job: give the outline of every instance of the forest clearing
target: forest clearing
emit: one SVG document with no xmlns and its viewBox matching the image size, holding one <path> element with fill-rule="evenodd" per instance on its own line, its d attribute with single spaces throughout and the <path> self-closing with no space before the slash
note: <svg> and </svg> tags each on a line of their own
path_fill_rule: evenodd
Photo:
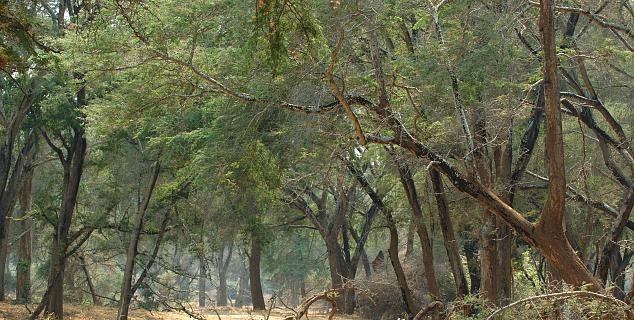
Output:
<svg viewBox="0 0 634 320">
<path fill-rule="evenodd" d="M 436 320 L 634 319 L 634 72 L 634 2 L 627 0 L 0 0 L 0 319 L 197 319 L 301 320 L 305 319 Z"/>
</svg>

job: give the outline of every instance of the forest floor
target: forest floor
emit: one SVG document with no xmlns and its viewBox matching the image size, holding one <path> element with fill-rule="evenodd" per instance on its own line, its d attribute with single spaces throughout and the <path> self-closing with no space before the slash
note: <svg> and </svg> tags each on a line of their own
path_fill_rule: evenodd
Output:
<svg viewBox="0 0 634 320">
<path fill-rule="evenodd" d="M 73 305 L 65 304 L 64 310 L 66 320 L 97 320 L 116 319 L 117 308 L 108 307 Z M 219 315 L 210 310 L 205 314 L 205 318 L 209 320 L 215 320 L 219 318 L 222 320 L 265 320 L 267 312 L 254 312 L 238 309 L 226 308 L 217 310 Z M 160 312 L 137 309 L 130 312 L 129 320 L 182 320 L 193 319 L 186 314 L 178 312 Z M 24 305 L 20 305 L 5 303 L 0 303 L 0 320 L 22 320 L 27 319 L 30 313 Z M 270 320 L 280 320 L 289 315 L 287 312 L 273 310 L 268 318 Z M 320 314 L 310 313 L 310 319 L 322 320 L 327 318 L 327 314 Z M 352 320 L 357 318 L 348 316 L 344 317 L 336 316 L 335 319 L 343 320 L 346 319 Z M 36 306 L 29 306 L 29 310 L 33 310 Z"/>
</svg>

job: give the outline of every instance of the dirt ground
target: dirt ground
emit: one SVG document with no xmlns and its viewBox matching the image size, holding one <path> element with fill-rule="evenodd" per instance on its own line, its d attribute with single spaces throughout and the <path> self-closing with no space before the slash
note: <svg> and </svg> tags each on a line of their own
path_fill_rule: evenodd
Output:
<svg viewBox="0 0 634 320">
<path fill-rule="evenodd" d="M 99 320 L 116 319 L 117 308 L 106 307 L 90 306 L 64 305 L 65 320 Z M 211 320 L 244 320 L 262 320 L 266 319 L 266 312 L 254 312 L 242 309 L 223 308 L 218 310 L 219 316 L 211 310 L 207 310 L 204 315 L 206 319 Z M 181 320 L 192 319 L 186 313 L 170 312 L 152 312 L 144 310 L 131 310 L 129 320 Z M 5 303 L 0 303 L 0 319 L 13 320 L 22 320 L 27 319 L 30 313 L 24 305 L 17 305 Z M 290 313 L 283 310 L 273 310 L 268 320 L 281 320 Z M 321 320 L 327 319 L 326 314 L 318 314 L 310 313 L 310 319 Z M 343 320 L 357 320 L 358 318 L 348 316 L 343 318 L 338 316 L 334 319 Z M 33 310 L 36 306 L 29 305 L 29 309 Z"/>
</svg>

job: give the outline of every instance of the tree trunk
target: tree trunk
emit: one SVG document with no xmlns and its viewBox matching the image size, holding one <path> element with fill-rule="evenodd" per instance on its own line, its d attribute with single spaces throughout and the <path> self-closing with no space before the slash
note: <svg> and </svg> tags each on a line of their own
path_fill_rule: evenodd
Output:
<svg viewBox="0 0 634 320">
<path fill-rule="evenodd" d="M 199 268 L 198 283 L 198 304 L 200 308 L 204 308 L 206 307 L 207 295 L 206 282 L 207 278 L 207 274 L 205 266 L 205 262 L 201 256 L 199 260 L 199 264 L 200 264 Z"/>
<path fill-rule="evenodd" d="M 89 272 L 85 258 L 83 255 L 79 255 L 79 259 L 81 266 L 83 272 L 90 292 L 93 303 L 93 305 L 100 305 L 99 298 L 96 293 L 96 291 Z"/>
<path fill-rule="evenodd" d="M 250 303 L 248 298 L 249 278 L 248 269 L 244 266 L 244 262 L 242 262 L 242 267 L 238 283 L 238 294 L 236 300 L 235 306 L 239 308 L 245 305 Z"/>
<path fill-rule="evenodd" d="M 227 306 L 227 284 L 226 273 L 224 272 L 220 272 L 219 275 L 219 282 L 217 290 L 217 305 L 220 306 Z"/>
<path fill-rule="evenodd" d="M 16 300 L 20 303 L 29 303 L 31 300 L 30 290 L 31 284 L 31 244 L 32 240 L 31 225 L 31 219 L 25 218 L 30 214 L 32 203 L 32 185 L 33 171 L 31 167 L 29 170 L 25 172 L 19 198 L 20 206 L 18 213 L 21 236 L 19 240 L 19 253 L 18 262 L 16 268 Z"/>
<path fill-rule="evenodd" d="M 6 262 L 7 262 L 8 246 L 8 239 L 9 227 L 11 215 L 7 215 L 6 220 L 3 225 L 3 232 L 1 233 L 2 237 L 0 239 L 0 301 L 5 301 L 5 276 L 7 267 Z"/>
<path fill-rule="evenodd" d="M 32 169 L 30 167 L 35 155 L 35 133 L 30 133 L 24 146 L 15 163 L 13 172 L 6 186 L 6 190 L 0 194 L 0 229 L 0 301 L 5 301 L 5 276 L 7 269 L 7 262 L 9 231 L 9 227 L 17 199 L 19 193 L 23 186 L 25 179 L 31 179 L 23 175 L 32 175 Z"/>
<path fill-rule="evenodd" d="M 60 150 L 59 154 L 64 166 L 63 191 L 62 193 L 63 197 L 58 221 L 57 221 L 52 244 L 50 260 L 49 281 L 49 285 L 50 289 L 47 296 L 43 296 L 43 301 L 48 300 L 45 312 L 53 315 L 53 319 L 63 319 L 63 314 L 64 276 L 67 256 L 66 251 L 69 245 L 69 233 L 76 204 L 79 187 L 83 170 L 83 165 L 87 146 L 83 129 L 74 129 L 73 146 L 70 153 L 65 159 Z M 48 139 L 49 145 L 54 146 Z"/>
<path fill-rule="evenodd" d="M 480 275 L 481 283 L 480 292 L 486 300 L 497 305 L 498 303 L 498 276 L 497 269 L 498 265 L 497 258 L 497 239 L 495 230 L 496 226 L 496 216 L 487 210 L 484 210 L 483 217 L 483 224 L 480 233 Z"/>
<path fill-rule="evenodd" d="M 21 153 L 14 162 L 14 155 L 15 147 L 19 134 L 20 129 L 32 104 L 35 94 L 35 90 L 39 83 L 39 79 L 31 79 L 28 88 L 24 88 L 24 96 L 10 119 L 5 119 L 5 126 L 2 128 L 3 132 L 3 141 L 0 141 L 0 240 L 7 237 L 3 234 L 8 230 L 4 225 L 8 216 L 12 214 L 15 203 L 15 199 L 22 182 L 21 176 L 24 168 L 25 157 L 33 147 L 34 142 L 37 136 L 37 132 L 32 132 L 29 136 Z"/>
<path fill-rule="evenodd" d="M 477 240 L 470 237 L 465 240 L 463 246 L 464 251 L 467 262 L 467 265 L 470 282 L 470 294 L 475 295 L 479 294 L 480 290 L 481 281 L 480 276 L 480 264 L 478 260 L 477 252 L 478 252 Z"/>
<path fill-rule="evenodd" d="M 262 288 L 260 272 L 261 245 L 257 237 L 253 237 L 251 241 L 251 249 L 249 257 L 249 275 L 251 294 L 252 298 L 252 302 L 254 310 L 265 310 L 266 307 Z"/>
<path fill-rule="evenodd" d="M 225 246 L 220 250 L 217 262 L 218 266 L 219 284 L 217 290 L 217 306 L 227 306 L 227 273 L 230 262 L 232 257 L 233 247 L 233 241 L 225 248 L 228 249 L 226 260 L 225 261 L 224 256 Z"/>
<path fill-rule="evenodd" d="M 433 253 L 429 236 L 425 225 L 422 211 L 412 174 L 409 167 L 402 161 L 397 158 L 397 155 L 391 152 L 394 160 L 397 165 L 402 186 L 407 196 L 410 206 L 412 215 L 412 219 L 415 224 L 417 233 L 420 241 L 422 253 L 422 259 L 427 286 L 432 299 L 433 300 L 440 298 L 440 292 L 437 281 L 434 268 Z M 413 304 L 409 306 L 413 309 Z"/>
<path fill-rule="evenodd" d="M 405 309 L 410 316 L 416 314 L 414 299 L 407 283 L 406 277 L 400 261 L 398 253 L 399 249 L 399 243 L 398 234 L 395 222 L 391 216 L 387 217 L 390 238 L 389 239 L 389 246 L 388 253 L 390 257 L 390 261 L 394 270 L 401 293 Z"/>
<path fill-rule="evenodd" d="M 606 241 L 602 250 L 599 254 L 600 256 L 597 271 L 597 277 L 600 281 L 605 282 L 607 278 L 611 259 L 617 249 L 618 251 L 618 242 L 622 236 L 625 224 L 629 219 L 634 203 L 634 187 L 629 189 L 627 194 L 624 199 L 624 200 L 619 209 L 619 213 L 610 230 L 609 237 Z"/>
<path fill-rule="evenodd" d="M 144 217 L 157 182 L 160 171 L 160 164 L 158 161 L 153 164 L 153 172 L 148 185 L 143 201 L 139 207 L 135 216 L 133 230 L 126 254 L 126 262 L 121 287 L 121 291 L 117 319 L 120 320 L 124 320 L 128 319 L 128 313 L 131 300 L 134 293 L 132 280 L 134 272 L 135 260 L 138 252 L 137 250 L 138 244 L 143 226 Z"/>
<path fill-rule="evenodd" d="M 416 224 L 413 220 L 408 226 L 406 246 L 405 256 L 407 257 L 411 256 L 414 252 L 414 236 L 416 228 Z"/>
<path fill-rule="evenodd" d="M 363 251 L 361 254 L 361 258 L 365 274 L 366 278 L 370 278 L 372 274 L 372 270 L 371 265 L 369 259 L 365 250 L 363 250 Z"/>
<path fill-rule="evenodd" d="M 383 212 L 389 229 L 390 241 L 388 253 L 397 279 L 403 300 L 405 311 L 410 315 L 416 314 L 415 303 L 407 282 L 399 257 L 399 241 L 397 227 L 391 211 L 385 205 L 381 198 L 369 183 L 363 172 L 354 167 L 351 162 L 346 162 L 346 164 L 364 190 L 372 200 L 379 210 Z M 440 295 L 435 295 L 432 291 L 432 285 L 436 284 L 435 275 L 432 282 L 428 282 L 428 287 L 433 298 L 436 298 Z M 433 276 L 433 260 L 430 260 L 432 264 L 430 269 L 425 269 L 426 273 L 431 272 Z M 423 231 L 421 219 L 421 223 L 417 223 L 417 229 Z M 421 238 L 421 246 L 425 247 L 425 239 Z M 427 253 L 431 254 L 431 248 L 427 248 Z M 419 233 L 419 235 L 426 235 L 426 230 L 425 233 Z M 408 188 L 407 190 L 416 191 Z M 425 255 L 425 248 L 423 251 Z M 436 286 L 436 292 L 438 292 Z"/>
<path fill-rule="evenodd" d="M 432 169 L 430 171 L 430 175 L 438 209 L 438 212 L 440 224 L 443 235 L 444 243 L 456 287 L 457 296 L 461 298 L 469 294 L 459 251 L 458 243 L 455 237 L 453 225 L 445 196 L 440 174 L 436 170 Z"/>
</svg>

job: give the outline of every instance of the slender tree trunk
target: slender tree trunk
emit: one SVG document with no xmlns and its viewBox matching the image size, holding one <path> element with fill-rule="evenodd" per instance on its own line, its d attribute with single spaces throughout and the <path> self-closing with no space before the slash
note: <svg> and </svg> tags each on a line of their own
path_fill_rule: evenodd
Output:
<svg viewBox="0 0 634 320">
<path fill-rule="evenodd" d="M 465 275 L 462 264 L 459 251 L 458 243 L 455 237 L 453 225 L 447 204 L 440 174 L 436 170 L 432 169 L 430 171 L 430 175 L 438 209 L 439 220 L 444 239 L 444 243 L 456 287 L 457 296 L 460 298 L 469 294 L 468 290 Z"/>
<path fill-rule="evenodd" d="M 79 259 L 81 266 L 83 272 L 90 292 L 93 303 L 93 305 L 100 305 L 100 302 L 90 275 L 85 258 L 83 255 L 79 255 Z"/>
<path fill-rule="evenodd" d="M 397 227 L 391 211 L 385 205 L 381 198 L 369 183 L 363 172 L 354 167 L 351 162 L 345 162 L 351 172 L 379 210 L 383 212 L 386 219 L 389 230 L 390 240 L 388 254 L 398 282 L 404 304 L 404 308 L 408 314 L 413 315 L 417 313 L 415 309 L 415 302 L 405 276 L 399 257 L 399 241 Z M 435 275 L 432 282 L 428 282 L 428 286 L 433 298 L 439 297 L 432 292 L 432 285 L 436 284 Z M 426 273 L 431 272 L 433 276 L 433 260 L 429 260 L 432 264 L 430 269 L 425 269 Z M 422 223 L 417 223 L 418 230 L 423 230 Z M 424 247 L 424 239 L 421 238 L 421 246 Z M 431 247 L 427 252 L 431 254 Z M 419 232 L 419 235 L 424 234 Z M 425 255 L 425 248 L 423 252 Z M 420 205 L 417 207 L 420 209 Z"/>
<path fill-rule="evenodd" d="M 610 261 L 616 250 L 618 250 L 618 242 L 622 236 L 625 224 L 629 219 L 634 203 L 634 186 L 628 190 L 627 194 L 624 199 L 624 200 L 619 209 L 619 213 L 610 230 L 609 237 L 606 241 L 601 252 L 597 269 L 597 276 L 601 282 L 605 282 L 607 278 L 609 269 Z"/>
<path fill-rule="evenodd" d="M 144 197 L 143 201 L 139 207 L 134 218 L 134 225 L 128 248 L 126 254 L 126 262 L 121 287 L 121 291 L 117 319 L 120 320 L 124 320 L 128 319 L 128 313 L 131 300 L 134 293 L 132 280 L 134 272 L 135 260 L 138 252 L 137 249 L 140 238 L 142 228 L 145 214 L 149 205 L 150 200 L 156 185 L 160 171 L 160 164 L 158 161 L 153 164 L 153 172 Z"/>
<path fill-rule="evenodd" d="M 32 185 L 33 171 L 31 167 L 25 174 L 23 178 L 23 183 L 19 198 L 20 205 L 20 209 L 18 213 L 21 236 L 19 242 L 19 253 L 18 262 L 16 268 L 16 300 L 21 303 L 27 303 L 31 301 L 30 289 L 31 285 L 31 252 L 32 234 L 30 230 L 31 226 L 31 219 L 25 218 L 30 214 L 32 203 Z"/>
<path fill-rule="evenodd" d="M 205 262 L 204 262 L 202 257 L 201 256 L 199 264 L 200 263 L 198 279 L 198 304 L 200 308 L 205 308 L 206 306 L 207 297 L 206 280 L 207 280 L 206 276 L 207 274 L 205 266 Z"/>
<path fill-rule="evenodd" d="M 467 265 L 470 282 L 470 294 L 475 295 L 479 294 L 480 290 L 481 283 L 480 274 L 480 263 L 477 255 L 478 251 L 477 240 L 474 238 L 467 238 L 464 242 L 463 247 L 465 255 L 467 261 Z"/>
<path fill-rule="evenodd" d="M 265 310 L 266 307 L 262 288 L 260 270 L 261 249 L 261 245 L 257 237 L 253 237 L 251 241 L 251 249 L 249 257 L 249 273 L 251 294 L 252 298 L 252 302 L 254 310 Z"/>
<path fill-rule="evenodd" d="M 0 301 L 4 301 L 6 297 L 5 296 L 5 277 L 7 266 L 6 266 L 8 251 L 8 237 L 11 215 L 7 215 L 5 223 L 3 225 L 4 230 L 1 234 L 3 238 L 0 238 Z"/>
<path fill-rule="evenodd" d="M 370 278 L 372 274 L 372 270 L 371 265 L 369 259 L 365 250 L 363 250 L 363 251 L 361 254 L 361 258 L 365 274 L 366 278 Z"/>
<path fill-rule="evenodd" d="M 394 270 L 401 293 L 405 309 L 411 316 L 417 313 L 415 309 L 415 303 L 410 289 L 409 288 L 404 271 L 402 267 L 398 253 L 399 249 L 399 243 L 398 234 L 395 222 L 391 216 L 387 217 L 388 222 L 389 234 L 390 236 L 388 253 L 390 257 L 390 261 Z"/>
</svg>

